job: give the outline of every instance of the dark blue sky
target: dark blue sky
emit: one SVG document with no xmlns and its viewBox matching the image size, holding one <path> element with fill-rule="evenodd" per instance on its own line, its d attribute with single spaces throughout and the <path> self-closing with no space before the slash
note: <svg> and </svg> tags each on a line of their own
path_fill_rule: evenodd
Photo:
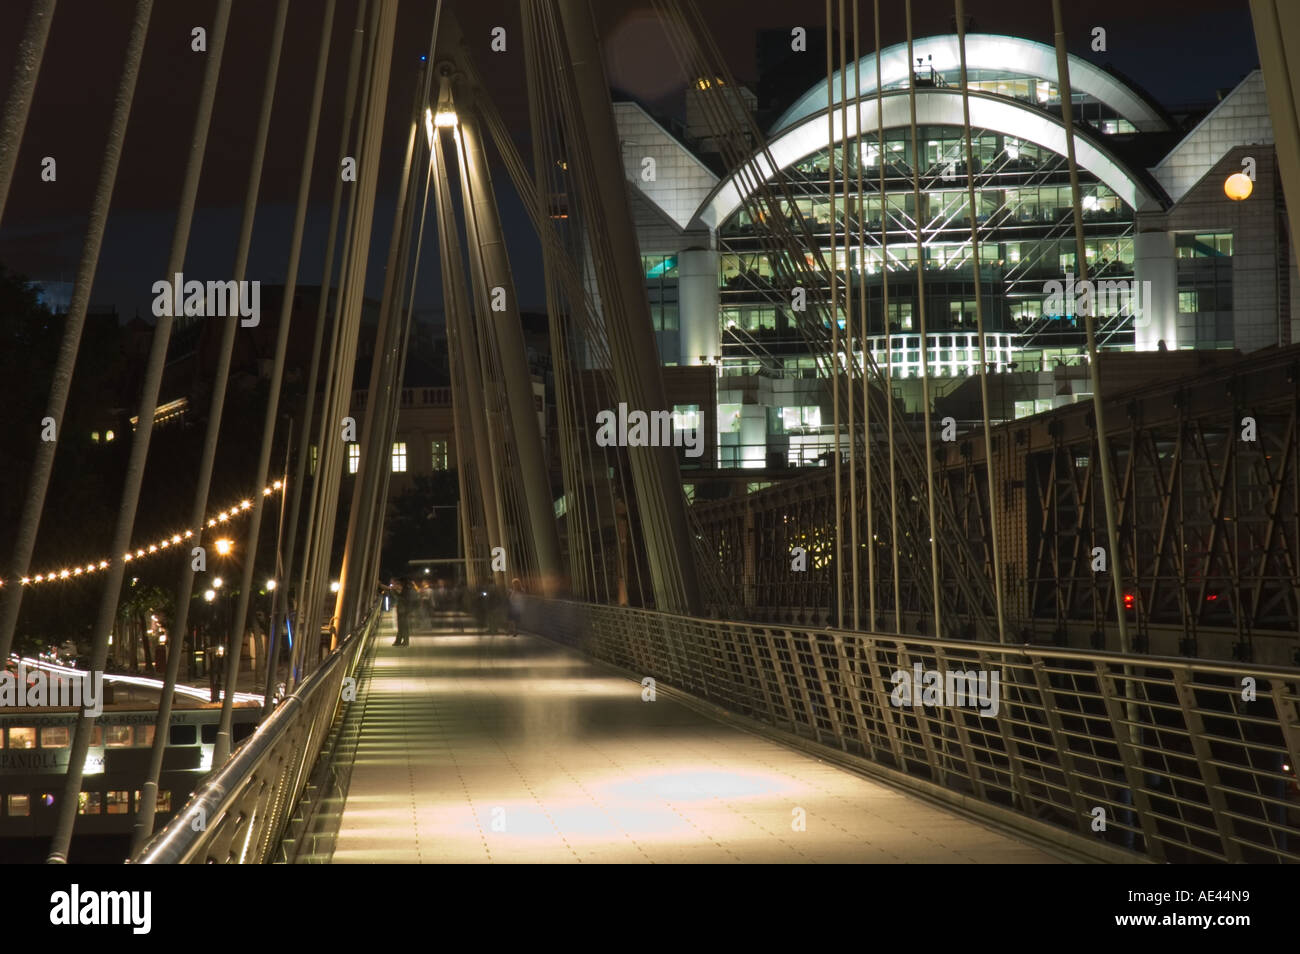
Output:
<svg viewBox="0 0 1300 954">
<path fill-rule="evenodd" d="M 0 239 L 0 262 L 38 280 L 72 280 L 77 264 L 132 7 L 130 0 L 62 0 L 58 10 Z M 189 28 L 210 23 L 214 0 L 187 0 L 185 4 L 157 3 L 110 223 L 91 301 L 149 317 L 150 287 L 164 270 L 203 59 L 189 50 Z M 1072 0 L 1065 4 L 1070 51 L 1127 75 L 1168 108 L 1211 103 L 1217 90 L 1234 85 L 1258 63 L 1247 0 Z M 206 279 L 230 275 L 274 4 L 238 0 L 234 15 L 186 269 L 191 276 Z M 279 283 L 283 278 L 319 29 L 318 4 L 298 2 L 292 8 L 248 278 Z M 600 0 L 596 4 L 611 81 L 634 96 L 669 112 L 679 103 L 684 77 L 647 4 Z M 379 298 L 408 107 L 419 56 L 427 42 L 433 3 L 402 4 L 367 292 Z M 756 31 L 823 25 L 823 4 L 775 0 L 700 0 L 717 42 L 739 80 L 754 83 Z M 480 68 L 525 157 L 529 156 L 521 40 L 504 55 L 485 52 L 491 26 L 505 25 L 512 40 L 520 40 L 518 4 L 501 0 L 453 3 L 466 36 L 484 42 Z M 340 1 L 300 283 L 319 282 L 335 156 L 353 1 Z M 495 174 L 522 303 L 538 308 L 543 299 L 540 256 L 520 202 L 498 165 Z M 1052 41 L 1051 7 L 1047 0 L 967 0 L 975 29 Z M 0 5 L 0 75 L 7 83 L 28 4 L 9 0 Z M 914 24 L 918 36 L 951 31 L 952 3 L 915 1 Z M 416 304 L 423 309 L 437 308 L 440 296 L 436 248 L 427 241 Z M 883 43 L 905 40 L 902 2 L 883 2 Z M 40 159 L 47 154 L 59 159 L 59 182 L 39 182 Z M 1107 29 L 1108 53 L 1092 53 L 1087 43 L 1095 25 Z M 862 1 L 864 51 L 873 48 L 870 2 Z"/>
</svg>

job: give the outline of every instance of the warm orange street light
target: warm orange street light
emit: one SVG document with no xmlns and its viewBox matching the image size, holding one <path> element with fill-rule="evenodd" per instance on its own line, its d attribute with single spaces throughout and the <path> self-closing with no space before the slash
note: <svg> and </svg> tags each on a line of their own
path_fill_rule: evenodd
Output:
<svg viewBox="0 0 1300 954">
<path fill-rule="evenodd" d="M 1253 182 L 1246 174 L 1239 172 L 1231 175 L 1225 180 L 1224 191 L 1227 197 L 1235 201 L 1240 201 L 1249 197 L 1253 191 Z"/>
</svg>

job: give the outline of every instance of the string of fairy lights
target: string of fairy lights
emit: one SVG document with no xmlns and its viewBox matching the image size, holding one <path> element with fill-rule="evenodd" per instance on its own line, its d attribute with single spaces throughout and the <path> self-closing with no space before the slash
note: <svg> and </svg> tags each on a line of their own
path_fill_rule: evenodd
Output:
<svg viewBox="0 0 1300 954">
<path fill-rule="evenodd" d="M 165 551 L 190 539 L 201 530 L 216 528 L 251 510 L 253 505 L 252 499 L 243 499 L 236 504 L 220 511 L 206 520 L 202 527 L 184 530 L 124 553 L 120 559 L 124 562 L 134 562 Z M 19 582 L 24 586 L 66 581 L 83 577 L 108 569 L 112 562 L 112 558 L 102 558 L 87 563 L 22 577 Z M 270 485 L 263 488 L 261 492 L 265 498 L 284 491 L 285 481 L 277 480 Z M 6 580 L 0 580 L 0 586 L 5 585 Z"/>
</svg>

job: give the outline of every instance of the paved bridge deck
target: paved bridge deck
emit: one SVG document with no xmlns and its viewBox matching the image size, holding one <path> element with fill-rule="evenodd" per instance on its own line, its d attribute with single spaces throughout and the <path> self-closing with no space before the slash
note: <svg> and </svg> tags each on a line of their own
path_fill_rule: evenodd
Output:
<svg viewBox="0 0 1300 954">
<path fill-rule="evenodd" d="M 392 620 L 387 618 L 376 655 L 357 755 L 333 858 L 334 863 L 533 862 L 751 862 L 1032 863 L 1058 860 L 1028 845 L 817 759 L 723 724 L 661 696 L 643 703 L 640 687 L 540 638 L 416 631 L 408 648 L 392 647 Z M 796 808 L 805 812 L 806 831 L 792 830 Z"/>
</svg>

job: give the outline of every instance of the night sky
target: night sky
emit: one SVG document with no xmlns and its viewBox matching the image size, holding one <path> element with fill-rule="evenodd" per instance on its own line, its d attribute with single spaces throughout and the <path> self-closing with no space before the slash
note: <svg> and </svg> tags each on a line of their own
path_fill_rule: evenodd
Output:
<svg viewBox="0 0 1300 954">
<path fill-rule="evenodd" d="M 0 235 L 0 264 L 38 280 L 73 280 L 134 4 L 131 0 L 60 0 Z M 115 306 L 125 320 L 137 312 L 150 321 L 151 285 L 164 270 L 206 54 L 190 51 L 190 29 L 211 24 L 215 0 L 156 3 L 92 303 Z M 1124 73 L 1168 109 L 1213 103 L 1218 90 L 1233 86 L 1258 63 L 1247 0 L 1068 0 L 1065 11 L 1070 52 Z M 236 0 L 185 271 L 194 277 L 217 278 L 230 275 L 275 10 L 273 0 Z M 321 23 L 318 0 L 295 0 L 290 12 L 248 278 L 282 283 Z M 601 0 L 595 4 L 612 84 L 661 112 L 679 112 L 684 78 L 648 3 Z M 378 299 L 412 89 L 432 23 L 434 1 L 401 3 L 367 293 Z M 525 154 L 529 155 L 519 4 L 502 0 L 450 1 L 469 43 L 482 41 L 477 65 Z M 354 1 L 340 0 L 299 282 L 319 283 L 333 180 Z M 755 31 L 824 25 L 824 4 L 791 0 L 698 0 L 737 79 L 756 81 Z M 499 167 L 494 171 L 522 303 L 538 308 L 543 299 L 540 256 L 518 199 Z M 967 0 L 972 29 L 1052 41 L 1051 4 L 1047 1 Z M 5 0 L 0 5 L 0 76 L 7 89 L 28 6 L 24 0 Z M 917 0 L 913 13 L 916 36 L 952 32 L 952 2 Z M 416 305 L 437 310 L 440 293 L 435 249 L 427 242 Z M 884 45 L 906 39 L 902 0 L 883 0 Z M 502 55 L 488 52 L 490 29 L 506 26 L 510 48 Z M 1093 26 L 1106 27 L 1109 53 L 1092 53 L 1087 46 Z M 872 50 L 872 4 L 862 0 L 863 50 Z M 58 160 L 58 182 L 40 182 L 41 157 Z M 821 48 L 807 53 L 825 64 Z"/>
</svg>

